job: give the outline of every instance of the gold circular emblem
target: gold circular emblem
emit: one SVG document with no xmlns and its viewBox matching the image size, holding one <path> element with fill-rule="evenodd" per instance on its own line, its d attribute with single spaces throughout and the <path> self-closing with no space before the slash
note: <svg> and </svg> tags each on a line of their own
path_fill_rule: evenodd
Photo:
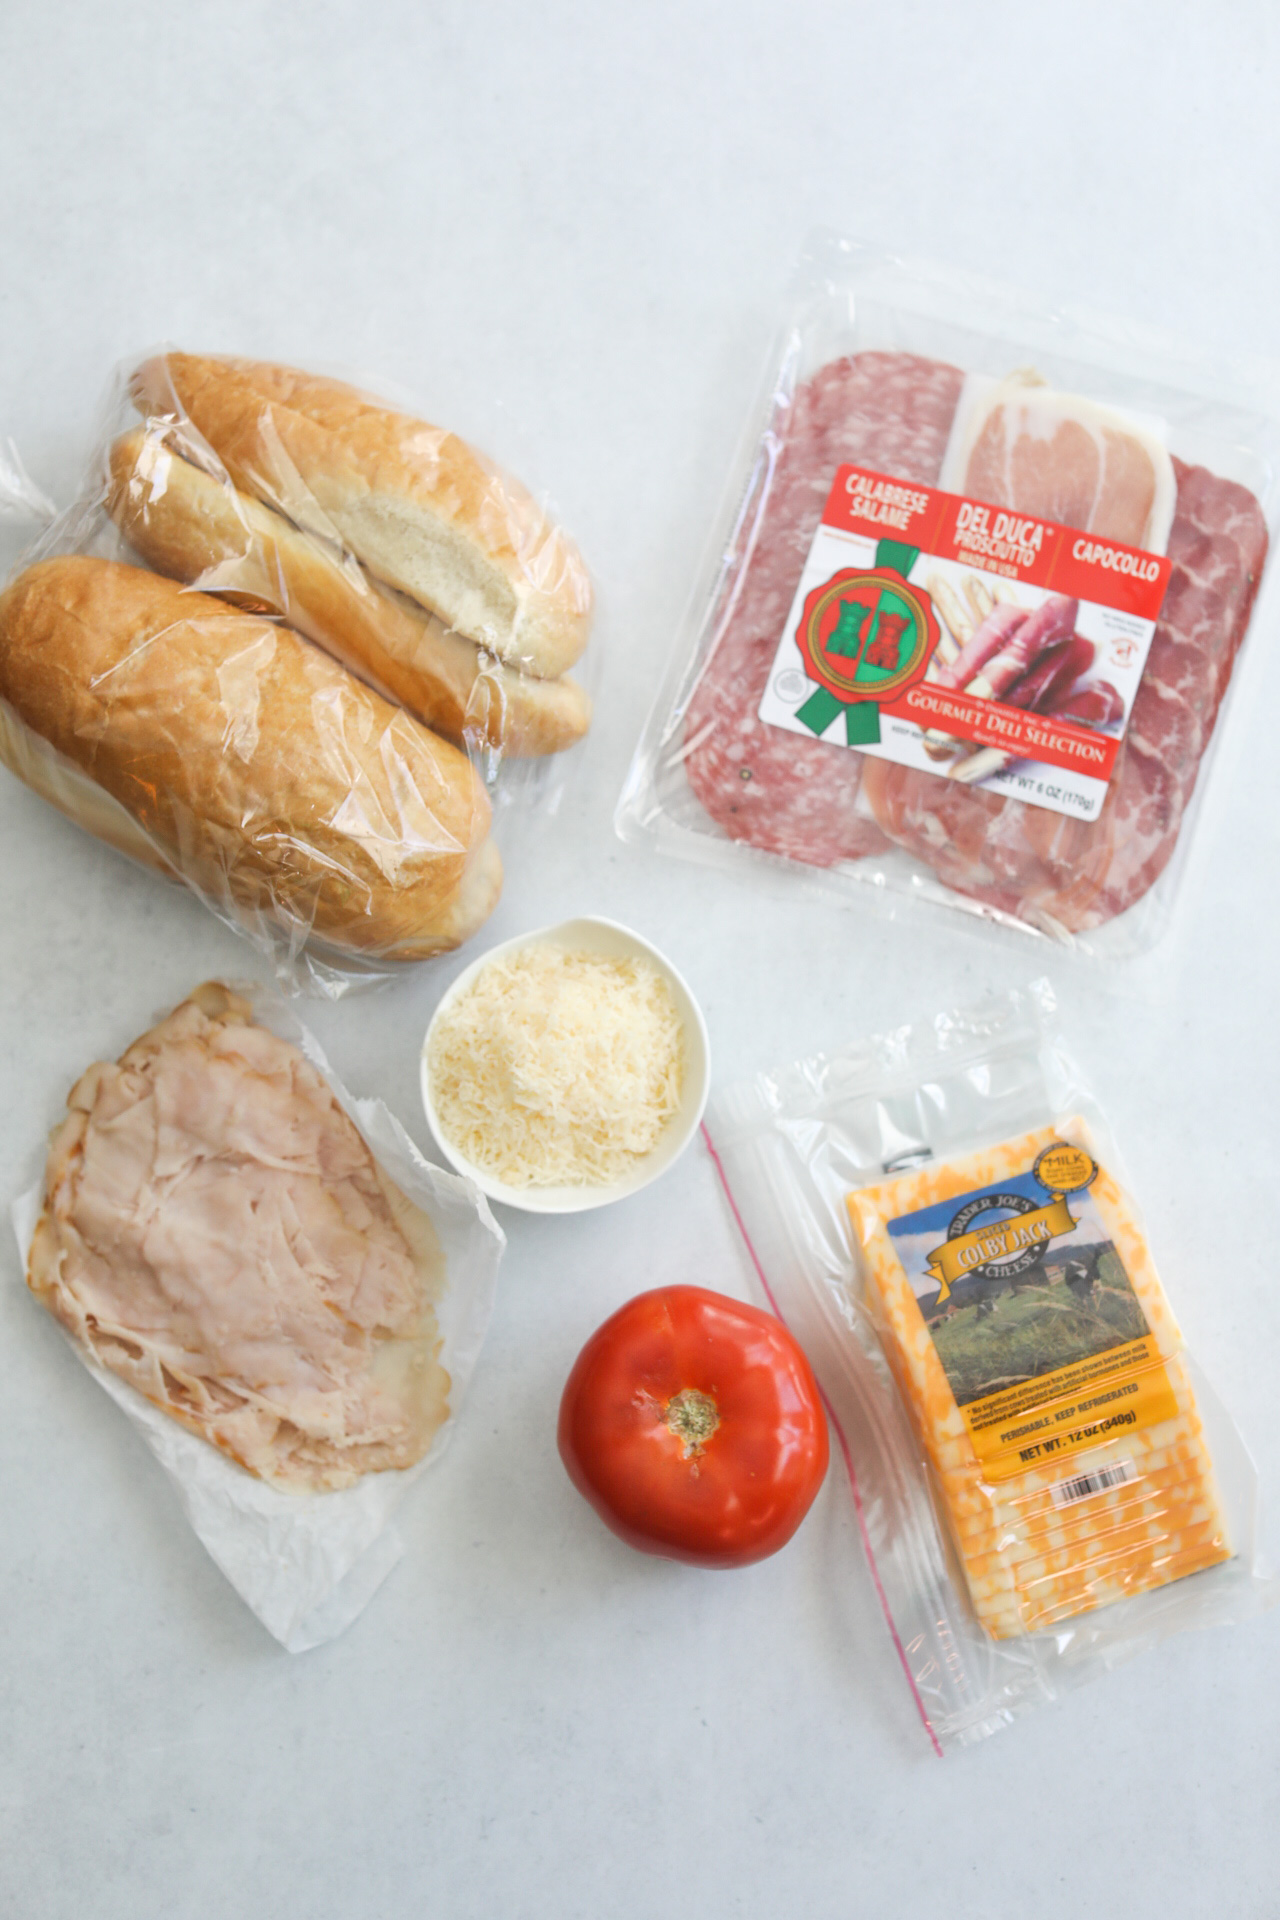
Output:
<svg viewBox="0 0 1280 1920">
<path fill-rule="evenodd" d="M 1057 1194 L 1065 1194 L 1086 1188 L 1096 1177 L 1098 1169 L 1091 1157 L 1080 1148 L 1056 1141 L 1037 1157 L 1033 1170 L 1035 1176 L 1046 1189 Z"/>
</svg>

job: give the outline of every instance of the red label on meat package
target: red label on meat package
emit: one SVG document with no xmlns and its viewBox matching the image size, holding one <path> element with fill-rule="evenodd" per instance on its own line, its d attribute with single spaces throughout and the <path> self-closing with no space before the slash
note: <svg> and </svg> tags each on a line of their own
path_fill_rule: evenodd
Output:
<svg viewBox="0 0 1280 1920">
<path fill-rule="evenodd" d="M 889 532 L 932 555 L 1004 577 L 1106 605 L 1152 621 L 1158 618 L 1172 565 L 1169 559 L 1027 515 L 849 466 L 839 469 L 822 518 L 825 526 L 861 533 L 876 541 Z"/>
<path fill-rule="evenodd" d="M 1170 575 L 1169 559 L 1032 516 L 849 465 L 838 468 L 759 710 L 761 720 L 796 733 L 831 741 L 1085 820 L 1096 819 L 1104 800 Z M 922 637 L 938 635 L 921 661 Z"/>
</svg>

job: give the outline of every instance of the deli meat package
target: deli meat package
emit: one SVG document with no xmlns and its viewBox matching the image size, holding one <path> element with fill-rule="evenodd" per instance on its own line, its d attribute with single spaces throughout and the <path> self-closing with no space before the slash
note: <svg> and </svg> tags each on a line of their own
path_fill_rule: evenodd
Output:
<svg viewBox="0 0 1280 1920">
<path fill-rule="evenodd" d="M 828 1398 L 886 1628 L 885 1657 L 896 1664 L 934 1746 L 969 1743 L 1180 1627 L 1241 1620 L 1278 1597 L 1255 1562 L 1256 1476 L 1243 1442 L 1189 1353 L 1158 1273 L 1154 1249 L 1103 1121 L 1056 1033 L 1051 990 L 1042 984 L 805 1061 L 726 1090 L 710 1106 L 707 1126 L 713 1154 L 768 1301 L 803 1343 Z M 1216 1274 L 1186 1304 L 1202 1311 L 1220 1296 Z"/>
<path fill-rule="evenodd" d="M 1248 629 L 1275 525 L 1280 427 L 1251 400 L 1210 401 L 1213 375 L 1186 385 L 1187 362 L 1130 330 L 1076 322 L 976 281 L 909 266 L 831 238 L 808 247 L 791 309 L 730 495 L 733 506 L 618 806 L 619 832 L 712 864 L 743 858 L 790 864 L 842 890 L 869 882 L 882 897 L 925 896 L 1088 951 L 1139 952 L 1162 932 L 1210 746 Z"/>
</svg>

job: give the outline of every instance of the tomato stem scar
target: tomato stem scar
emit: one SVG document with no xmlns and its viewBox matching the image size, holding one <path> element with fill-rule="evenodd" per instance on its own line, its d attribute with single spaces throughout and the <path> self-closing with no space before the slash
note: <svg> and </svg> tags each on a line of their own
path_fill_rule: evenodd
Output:
<svg viewBox="0 0 1280 1920">
<path fill-rule="evenodd" d="M 699 1455 L 720 1424 L 716 1403 L 711 1397 L 694 1388 L 685 1388 L 671 1398 L 664 1410 L 665 1425 L 682 1442 L 682 1458 Z"/>
</svg>

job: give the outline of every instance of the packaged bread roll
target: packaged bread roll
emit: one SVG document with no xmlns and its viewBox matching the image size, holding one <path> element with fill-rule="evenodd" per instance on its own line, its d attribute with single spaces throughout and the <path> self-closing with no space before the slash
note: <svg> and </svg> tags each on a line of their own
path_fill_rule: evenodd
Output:
<svg viewBox="0 0 1280 1920">
<path fill-rule="evenodd" d="M 482 744 L 514 758 L 561 752 L 586 734 L 591 710 L 587 693 L 570 679 L 542 680 L 510 670 L 420 607 L 377 586 L 354 558 L 181 457 L 155 427 L 123 434 L 110 448 L 107 508 L 133 548 L 157 571 L 208 591 L 251 600 L 282 617 L 424 723 L 455 742 Z"/>
<path fill-rule="evenodd" d="M 577 550 L 525 489 L 452 433 L 379 404 L 340 382 L 268 363 L 170 352 L 147 361 L 133 377 L 134 401 L 149 418 L 189 418 L 237 484 L 308 531 L 334 538 L 358 557 L 371 572 L 437 616 L 449 628 L 528 674 L 555 679 L 574 664 L 587 642 L 592 600 L 589 578 Z"/>
<path fill-rule="evenodd" d="M 489 838 L 490 808 L 482 783 L 465 757 L 290 629 L 123 563 L 78 555 L 40 561 L 0 594 L 0 698 L 11 710 L 0 743 L 22 736 L 40 746 L 5 755 L 20 777 L 36 769 L 39 790 L 92 831 L 100 828 L 101 810 L 77 796 L 104 791 L 175 873 L 226 915 L 255 931 L 263 920 L 295 943 L 310 937 L 361 959 L 412 960 L 456 946 L 484 923 L 500 892 L 501 864 Z M 45 777 L 55 754 L 60 778 Z"/>
</svg>

